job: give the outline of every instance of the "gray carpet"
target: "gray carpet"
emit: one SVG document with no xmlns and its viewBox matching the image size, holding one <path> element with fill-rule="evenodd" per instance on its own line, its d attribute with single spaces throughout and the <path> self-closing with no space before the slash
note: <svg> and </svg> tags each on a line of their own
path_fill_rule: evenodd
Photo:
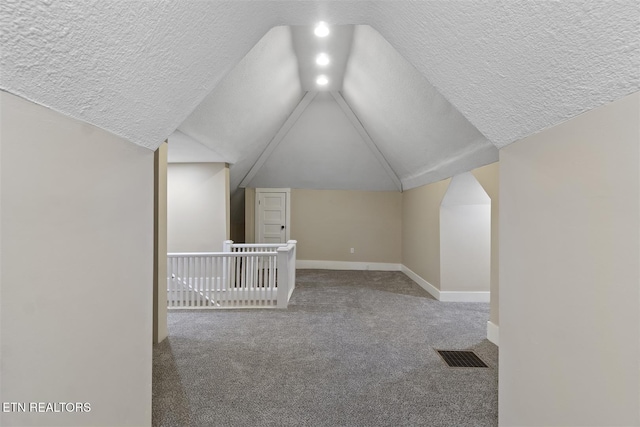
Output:
<svg viewBox="0 0 640 427">
<path fill-rule="evenodd" d="M 288 310 L 265 309 L 204 311 L 173 311 L 169 313 L 169 338 L 154 348 L 153 375 L 153 426 L 497 426 L 498 349 L 485 339 L 489 305 L 484 303 L 440 303 L 400 272 L 300 270 Z M 448 368 L 434 349 L 472 349 L 491 367 L 487 368 Z"/>
</svg>

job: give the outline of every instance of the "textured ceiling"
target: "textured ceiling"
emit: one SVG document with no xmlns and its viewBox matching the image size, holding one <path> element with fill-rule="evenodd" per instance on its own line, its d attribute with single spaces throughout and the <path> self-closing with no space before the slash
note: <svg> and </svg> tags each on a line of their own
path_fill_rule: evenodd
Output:
<svg viewBox="0 0 640 427">
<path fill-rule="evenodd" d="M 344 97 L 407 187 L 456 173 L 469 166 L 488 162 L 493 154 L 486 140 L 499 147 L 640 89 L 640 3 L 635 0 L 585 2 L 533 1 L 494 2 L 414 1 L 117 1 L 20 0 L 0 2 L 0 88 L 108 130 L 141 145 L 154 149 L 177 129 L 232 162 L 232 184 L 238 184 L 305 94 L 299 80 L 304 68 L 297 61 L 290 30 L 281 25 L 311 25 L 322 19 L 331 25 L 370 24 L 381 36 L 370 30 L 355 31 L 343 87 Z M 387 53 L 377 57 L 371 46 L 388 43 Z M 390 138 L 412 147 L 409 151 L 383 142 Z M 391 56 L 403 57 L 407 62 L 386 63 Z M 400 94 L 389 106 L 392 86 Z M 361 77 L 373 85 L 384 82 L 385 86 L 365 87 Z M 365 67 L 377 67 L 370 75 L 363 75 Z M 461 138 L 450 135 L 453 127 Z"/>
<path fill-rule="evenodd" d="M 499 148 L 522 138 L 640 89 L 640 2 L 632 0 L 568 1 L 502 1 L 404 2 L 401 8 L 394 2 L 376 2 L 373 27 L 431 82 L 484 135 Z"/>
</svg>

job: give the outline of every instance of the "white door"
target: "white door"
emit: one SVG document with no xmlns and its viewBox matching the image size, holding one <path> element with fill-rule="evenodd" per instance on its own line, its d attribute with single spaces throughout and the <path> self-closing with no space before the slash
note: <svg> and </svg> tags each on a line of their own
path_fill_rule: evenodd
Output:
<svg viewBox="0 0 640 427">
<path fill-rule="evenodd" d="M 285 243 L 287 240 L 287 229 L 288 225 L 287 210 L 287 192 L 257 192 L 257 199 L 258 203 L 257 210 L 257 243 Z"/>
</svg>

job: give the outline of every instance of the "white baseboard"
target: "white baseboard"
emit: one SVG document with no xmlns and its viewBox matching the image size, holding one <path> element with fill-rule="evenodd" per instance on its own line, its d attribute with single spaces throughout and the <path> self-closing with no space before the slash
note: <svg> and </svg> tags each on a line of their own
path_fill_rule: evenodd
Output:
<svg viewBox="0 0 640 427">
<path fill-rule="evenodd" d="M 440 291 L 434 286 L 425 280 L 417 274 L 410 269 L 404 265 L 401 266 L 401 271 L 415 282 L 433 296 L 435 299 L 440 300 Z"/>
<path fill-rule="evenodd" d="M 384 271 L 401 271 L 401 265 L 396 263 L 359 262 L 339 261 L 315 260 L 296 260 L 296 269 L 317 269 L 340 270 L 361 270 Z"/>
<path fill-rule="evenodd" d="M 440 291 L 440 301 L 447 302 L 482 302 L 486 303 L 490 302 L 490 292 L 486 291 Z"/>
<path fill-rule="evenodd" d="M 405 274 L 439 301 L 448 302 L 490 302 L 490 292 L 473 292 L 441 291 L 404 265 L 393 263 L 357 262 L 318 260 L 296 260 L 296 269 L 317 269 L 340 270 L 361 270 L 384 271 L 401 271 Z"/>
<path fill-rule="evenodd" d="M 490 292 L 478 292 L 441 291 L 404 265 L 402 265 L 400 270 L 439 301 L 448 302 L 490 302 Z"/>
<path fill-rule="evenodd" d="M 488 320 L 487 325 L 487 339 L 491 342 L 498 346 L 499 346 L 499 326 Z"/>
</svg>

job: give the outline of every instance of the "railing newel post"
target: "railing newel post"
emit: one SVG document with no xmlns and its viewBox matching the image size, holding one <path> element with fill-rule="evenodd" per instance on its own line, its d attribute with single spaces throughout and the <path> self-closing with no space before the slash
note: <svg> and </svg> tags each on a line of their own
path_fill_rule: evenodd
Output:
<svg viewBox="0 0 640 427">
<path fill-rule="evenodd" d="M 277 252 L 276 268 L 277 276 L 277 290 L 276 294 L 277 302 L 277 308 L 286 309 L 288 304 L 289 274 L 289 250 L 285 247 L 278 247 Z"/>
<path fill-rule="evenodd" d="M 229 263 L 230 258 L 226 256 L 222 260 L 223 271 L 221 280 L 223 282 L 220 284 L 221 288 L 223 283 L 225 288 L 229 289 L 229 273 L 230 261 Z M 233 242 L 232 240 L 225 240 L 223 243 L 223 252 L 227 253 L 232 252 Z"/>
</svg>

